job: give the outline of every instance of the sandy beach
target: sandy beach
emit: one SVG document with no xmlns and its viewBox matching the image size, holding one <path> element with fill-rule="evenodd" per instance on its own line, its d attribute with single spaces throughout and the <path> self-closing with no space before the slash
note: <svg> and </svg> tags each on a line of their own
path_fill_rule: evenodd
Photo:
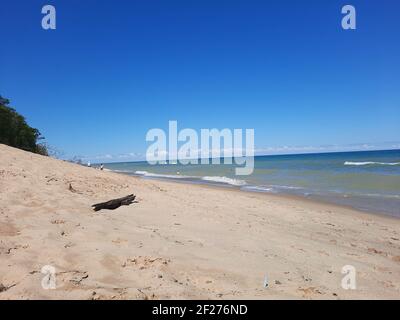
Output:
<svg viewBox="0 0 400 320">
<path fill-rule="evenodd" d="M 237 191 L 228 189 L 142 179 L 85 167 L 0 145 L 0 299 L 368 299 L 400 299 L 400 219 L 361 212 L 348 208 L 294 198 Z M 131 194 L 137 195 L 137 202 L 112 211 L 106 210 L 95 212 L 90 208 L 92 204 Z M 342 269 L 346 264 L 356 267 L 357 290 L 345 290 L 341 287 Z M 56 289 L 42 289 L 42 266 L 51 265 L 56 269 Z M 266 276 L 268 280 L 268 288 L 263 287 Z"/>
</svg>

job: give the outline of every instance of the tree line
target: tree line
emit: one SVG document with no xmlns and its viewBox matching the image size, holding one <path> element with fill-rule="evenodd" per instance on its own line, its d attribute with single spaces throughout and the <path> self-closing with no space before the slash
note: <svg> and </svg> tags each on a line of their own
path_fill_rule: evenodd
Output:
<svg viewBox="0 0 400 320">
<path fill-rule="evenodd" d="M 39 130 L 28 125 L 24 116 L 20 115 L 16 110 L 9 105 L 10 101 L 0 96 L 0 143 L 24 150 L 48 156 L 48 152 L 46 144 L 39 142 L 44 139 Z"/>
</svg>

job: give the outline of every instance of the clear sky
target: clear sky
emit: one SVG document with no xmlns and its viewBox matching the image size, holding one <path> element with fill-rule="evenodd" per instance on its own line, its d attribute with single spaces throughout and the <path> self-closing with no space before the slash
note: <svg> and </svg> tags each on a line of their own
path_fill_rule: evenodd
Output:
<svg viewBox="0 0 400 320">
<path fill-rule="evenodd" d="M 177 120 L 179 128 L 255 128 L 256 149 L 269 153 L 280 152 L 284 146 L 312 149 L 319 146 L 337 145 L 339 149 L 354 144 L 362 150 L 364 144 L 389 147 L 400 140 L 400 0 L 366 0 L 358 1 L 314 0 L 244 1 L 228 0 L 180 0 L 103 1 L 85 0 L 42 1 L 0 0 L 0 94 L 11 100 L 11 104 L 28 119 L 29 123 L 40 130 L 50 144 L 63 151 L 67 157 L 77 155 L 99 160 L 118 160 L 120 155 L 133 154 L 125 159 L 141 158 L 133 153 L 143 154 L 147 147 L 145 136 L 150 128 L 167 128 L 169 120 Z M 53 4 L 57 11 L 57 30 L 41 29 L 41 9 L 44 4 Z M 346 4 L 353 4 L 357 11 L 357 30 L 341 29 L 341 7 Z M 111 154 L 112 159 L 98 157 Z"/>
</svg>

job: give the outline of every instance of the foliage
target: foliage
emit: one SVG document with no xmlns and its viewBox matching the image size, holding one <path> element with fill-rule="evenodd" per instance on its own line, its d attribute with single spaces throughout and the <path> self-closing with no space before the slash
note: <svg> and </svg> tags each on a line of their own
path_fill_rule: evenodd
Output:
<svg viewBox="0 0 400 320">
<path fill-rule="evenodd" d="M 17 112 L 16 110 L 9 106 L 9 100 L 0 96 L 0 143 L 28 151 L 48 156 L 47 148 L 45 144 L 38 142 L 43 139 L 38 129 L 33 128 L 28 125 L 24 117 Z"/>
</svg>

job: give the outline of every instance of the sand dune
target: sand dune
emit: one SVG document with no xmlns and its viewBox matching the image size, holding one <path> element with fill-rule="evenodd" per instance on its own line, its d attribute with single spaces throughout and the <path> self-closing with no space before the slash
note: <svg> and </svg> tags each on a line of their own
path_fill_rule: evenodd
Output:
<svg viewBox="0 0 400 320">
<path fill-rule="evenodd" d="M 0 299 L 172 299 L 176 298 L 235 299 L 241 298 L 270 299 L 315 299 L 400 298 L 400 220 L 361 212 L 346 208 L 281 196 L 266 195 L 200 186 L 140 179 L 80 166 L 0 145 Z M 136 193 L 138 202 L 115 210 L 94 212 L 91 208 L 92 204 L 131 194 Z M 356 268 L 357 290 L 344 290 L 341 286 L 341 268 L 349 264 Z M 56 290 L 42 288 L 42 266 L 51 265 L 55 268 Z M 269 283 L 267 289 L 263 285 L 266 275 Z"/>
</svg>

